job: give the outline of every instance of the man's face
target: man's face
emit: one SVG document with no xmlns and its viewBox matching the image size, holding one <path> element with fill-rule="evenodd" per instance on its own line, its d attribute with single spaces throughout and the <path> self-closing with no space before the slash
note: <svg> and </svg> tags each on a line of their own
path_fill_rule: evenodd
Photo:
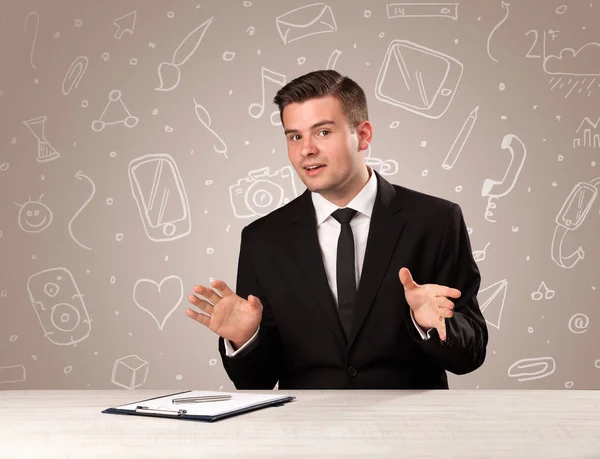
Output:
<svg viewBox="0 0 600 459">
<path fill-rule="evenodd" d="M 285 130 L 290 161 L 302 181 L 310 191 L 319 193 L 331 201 L 343 199 L 348 194 L 356 194 L 366 182 L 365 176 L 368 180 L 368 174 L 361 149 L 365 149 L 365 142 L 359 142 L 359 137 L 371 141 L 369 132 L 365 135 L 363 127 L 367 120 L 360 124 L 357 131 L 352 132 L 345 114 L 342 110 L 340 103 L 333 95 L 309 100 L 302 103 L 293 103 L 285 107 L 283 114 L 283 126 Z M 311 165 L 321 166 L 311 171 L 306 168 Z"/>
</svg>

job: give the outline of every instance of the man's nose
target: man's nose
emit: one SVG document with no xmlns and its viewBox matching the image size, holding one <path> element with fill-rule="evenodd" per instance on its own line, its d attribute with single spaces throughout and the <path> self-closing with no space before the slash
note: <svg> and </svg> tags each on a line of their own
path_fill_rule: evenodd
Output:
<svg viewBox="0 0 600 459">
<path fill-rule="evenodd" d="M 304 156 L 311 154 L 317 153 L 319 151 L 318 150 L 315 144 L 310 137 L 307 137 L 303 139 L 302 149 L 301 150 L 301 154 Z"/>
</svg>

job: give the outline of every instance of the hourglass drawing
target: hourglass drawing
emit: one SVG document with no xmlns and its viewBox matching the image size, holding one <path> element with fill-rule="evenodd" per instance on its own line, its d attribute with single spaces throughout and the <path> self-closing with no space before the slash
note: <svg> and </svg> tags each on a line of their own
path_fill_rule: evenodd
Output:
<svg viewBox="0 0 600 459">
<path fill-rule="evenodd" d="M 47 116 L 43 116 L 31 119 L 23 122 L 24 125 L 27 126 L 32 133 L 38 140 L 37 157 L 37 162 L 47 162 L 58 158 L 60 155 L 54 147 L 53 148 L 45 137 L 45 123 L 47 119 Z"/>
</svg>

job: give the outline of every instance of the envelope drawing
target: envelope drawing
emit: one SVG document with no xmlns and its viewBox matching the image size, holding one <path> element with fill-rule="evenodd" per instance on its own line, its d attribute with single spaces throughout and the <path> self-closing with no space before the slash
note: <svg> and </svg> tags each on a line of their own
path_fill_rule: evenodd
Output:
<svg viewBox="0 0 600 459">
<path fill-rule="evenodd" d="M 455 94 L 463 73 L 463 64 L 454 58 L 429 48 L 404 40 L 393 40 L 388 47 L 376 81 L 375 95 L 379 100 L 429 118 L 437 119 L 441 117 L 447 110 Z"/>
<path fill-rule="evenodd" d="M 324 3 L 317 3 L 298 8 L 288 12 L 276 18 L 276 25 L 280 35 L 285 45 L 299 39 L 312 35 L 337 31 L 337 26 L 330 6 Z"/>
</svg>

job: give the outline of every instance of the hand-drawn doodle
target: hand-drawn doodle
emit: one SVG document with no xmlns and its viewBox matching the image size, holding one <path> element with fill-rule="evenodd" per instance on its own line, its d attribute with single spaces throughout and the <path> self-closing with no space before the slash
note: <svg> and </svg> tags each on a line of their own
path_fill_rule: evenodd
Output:
<svg viewBox="0 0 600 459">
<path fill-rule="evenodd" d="M 36 11 L 31 11 L 27 16 L 24 23 L 24 31 L 26 34 L 27 30 L 27 23 L 30 17 L 35 16 L 36 20 L 35 30 L 34 37 L 32 43 L 30 57 L 30 64 L 32 68 L 36 68 L 36 67 L 33 61 L 33 58 L 35 47 L 37 40 L 39 25 L 40 20 L 39 15 Z"/>
<path fill-rule="evenodd" d="M 120 40 L 125 32 L 130 33 L 128 34 L 133 35 L 135 28 L 137 13 L 136 9 L 135 10 L 127 14 L 114 20 L 114 24 L 117 28 L 114 37 L 119 40 Z"/>
<path fill-rule="evenodd" d="M 551 29 L 542 31 L 542 39 L 540 44 L 539 35 L 539 31 L 535 29 L 531 29 L 524 34 L 527 36 L 533 33 L 533 42 L 529 50 L 525 55 L 526 58 L 541 58 L 543 63 L 546 58 L 546 40 L 547 34 L 551 36 L 554 41 L 558 35 L 560 31 Z M 534 54 L 534 50 L 537 48 L 541 48 L 541 54 Z"/>
<path fill-rule="evenodd" d="M 456 20 L 458 19 L 458 7 L 459 3 L 414 3 L 403 2 L 399 3 L 392 3 L 387 5 L 387 16 L 389 19 L 398 18 L 446 18 Z"/>
<path fill-rule="evenodd" d="M 286 76 L 263 67 L 262 66 L 261 77 L 262 99 L 261 103 L 252 103 L 249 107 L 249 113 L 253 118 L 257 119 L 261 117 L 265 108 L 266 90 L 265 85 L 267 81 L 274 83 L 280 86 L 286 85 Z M 278 110 L 275 110 L 271 113 L 270 118 L 271 123 L 275 126 L 281 126 L 281 123 Z"/>
<path fill-rule="evenodd" d="M 452 100 L 462 77 L 463 69 L 463 64 L 452 57 L 406 40 L 393 40 L 389 45 L 377 77 L 375 88 L 375 96 L 379 100 L 429 118 L 436 119 L 444 115 Z"/>
<path fill-rule="evenodd" d="M 330 56 L 326 65 L 326 70 L 330 70 L 334 69 L 335 65 L 336 64 L 338 59 L 342 52 L 340 50 L 336 49 L 335 49 Z"/>
<path fill-rule="evenodd" d="M 135 284 L 133 290 L 133 298 L 136 306 L 150 315 L 162 331 L 167 321 L 180 304 L 183 298 L 183 283 L 180 277 L 173 275 L 164 278 L 158 283 L 149 279 L 139 279 Z"/>
<path fill-rule="evenodd" d="M 329 5 L 322 3 L 316 3 L 297 8 L 282 15 L 276 18 L 276 26 L 283 43 L 286 45 L 294 41 L 313 35 L 338 31 L 333 13 Z"/>
<path fill-rule="evenodd" d="M 85 56 L 78 56 L 72 63 L 65 76 L 63 80 L 62 87 L 62 91 L 63 95 L 68 95 L 74 87 L 77 88 L 82 78 L 86 71 L 88 64 L 89 59 Z"/>
<path fill-rule="evenodd" d="M 565 48 L 560 51 L 558 55 L 547 55 L 544 60 L 543 64 L 543 68 L 545 72 L 551 75 L 557 74 L 571 76 L 600 76 L 600 43 L 595 42 L 591 42 L 584 45 L 577 50 L 570 48 Z"/>
<path fill-rule="evenodd" d="M 490 243 L 489 241 L 482 250 L 477 250 L 472 253 L 475 262 L 479 262 L 485 260 L 486 256 L 486 251 Z"/>
<path fill-rule="evenodd" d="M 122 99 L 122 94 L 120 90 L 111 90 L 109 94 L 109 101 L 98 120 L 94 120 L 92 124 L 92 129 L 97 132 L 102 131 L 108 125 L 123 124 L 129 128 L 133 128 L 138 124 L 139 118 L 135 116 L 133 116 L 125 105 Z M 111 110 L 114 116 L 115 121 L 104 121 L 104 119 L 108 109 L 112 106 L 115 101 L 120 103 L 119 107 L 123 109 L 127 116 L 125 118 L 121 118 L 122 114 L 117 116 L 115 109 Z"/>
<path fill-rule="evenodd" d="M 160 85 L 156 90 L 159 91 L 170 91 L 178 87 L 181 76 L 180 66 L 184 65 L 196 51 L 200 44 L 206 32 L 213 21 L 214 17 L 212 17 L 198 26 L 187 35 L 178 46 L 174 52 L 171 62 L 164 61 L 159 64 L 158 69 L 158 74 Z"/>
<path fill-rule="evenodd" d="M 234 214 L 236 218 L 247 218 L 266 215 L 272 211 L 289 202 L 297 196 L 296 186 L 294 180 L 294 172 L 291 166 L 288 165 L 270 174 L 269 167 L 262 168 L 249 171 L 248 176 L 239 180 L 233 185 L 229 186 L 230 196 L 230 201 Z"/>
<path fill-rule="evenodd" d="M 477 298 L 480 305 L 481 312 L 484 313 L 485 319 L 488 324 L 499 330 L 507 291 L 508 283 L 506 279 L 503 279 L 479 291 Z"/>
<path fill-rule="evenodd" d="M 371 145 L 368 141 L 368 152 L 365 158 L 365 164 L 376 170 L 383 176 L 388 176 L 396 174 L 398 170 L 398 162 L 392 159 L 388 160 L 384 160 L 377 158 L 371 156 L 372 152 Z"/>
<path fill-rule="evenodd" d="M 570 269 L 574 267 L 580 260 L 584 258 L 585 252 L 581 246 L 574 252 L 569 255 L 563 255 L 562 251 L 562 247 L 565 236 L 571 231 L 575 230 L 582 224 L 590 210 L 598 194 L 598 187 L 600 187 L 600 177 L 596 177 L 588 183 L 586 182 L 580 182 L 576 184 L 563 204 L 555 219 L 556 226 L 551 245 L 551 257 L 558 266 L 563 268 Z"/>
<path fill-rule="evenodd" d="M 83 180 L 84 177 L 91 185 L 92 189 L 91 194 L 70 220 L 68 226 L 69 233 L 72 238 L 79 246 L 88 250 L 91 250 L 91 248 L 80 243 L 74 235 L 73 233 L 72 226 L 74 221 L 81 212 L 89 203 L 92 199 L 94 197 L 96 188 L 94 182 L 87 176 L 80 171 L 78 171 L 74 176 L 79 180 Z"/>
<path fill-rule="evenodd" d="M 22 365 L 16 365 L 0 367 L 0 384 L 11 383 L 17 383 L 26 381 L 26 370 L 25 366 L 21 364 Z"/>
<path fill-rule="evenodd" d="M 464 146 L 469 137 L 477 118 L 479 106 L 476 106 L 467 117 L 462 127 L 454 141 L 442 164 L 442 168 L 449 171 L 453 167 L 461 153 Z"/>
<path fill-rule="evenodd" d="M 587 331 L 589 324 L 589 317 L 585 314 L 579 313 L 575 313 L 570 319 L 568 325 L 569 330 L 573 333 L 578 334 L 584 333 Z"/>
<path fill-rule="evenodd" d="M 195 113 L 197 118 L 211 134 L 217 138 L 221 146 L 219 147 L 215 144 L 213 144 L 213 149 L 218 153 L 223 154 L 227 159 L 227 145 L 223 140 L 211 127 L 212 123 L 211 118 L 207 110 L 193 98 L 193 101 L 195 105 Z"/>
<path fill-rule="evenodd" d="M 557 14 L 564 14 L 567 10 L 567 5 L 562 5 L 558 7 L 555 10 Z"/>
<path fill-rule="evenodd" d="M 32 201 L 30 196 L 28 201 L 23 204 L 21 204 L 14 202 L 20 209 L 18 215 L 18 226 L 24 231 L 30 233 L 37 233 L 42 231 L 49 227 L 53 219 L 53 214 L 49 207 L 41 202 L 43 196 L 43 193 L 37 201 Z"/>
<path fill-rule="evenodd" d="M 113 367 L 111 378 L 111 383 L 127 389 L 136 389 L 145 383 L 148 373 L 149 367 L 149 363 L 136 355 L 129 355 L 115 360 Z"/>
<path fill-rule="evenodd" d="M 556 368 L 555 360 L 551 357 L 537 357 L 533 358 L 526 358 L 519 360 L 511 365 L 508 370 L 508 376 L 511 378 L 515 378 L 520 382 L 544 378 L 554 373 Z M 536 368 L 536 371 L 531 371 L 532 368 Z"/>
<path fill-rule="evenodd" d="M 552 77 L 549 82 L 553 91 L 557 86 L 560 90 L 566 83 L 568 90 L 564 97 L 566 98 L 577 89 L 579 94 L 586 90 L 588 98 L 592 93 L 591 89 L 600 75 L 600 43 L 596 42 L 587 43 L 577 50 L 573 48 L 564 48 L 559 51 L 558 55 L 546 54 L 546 32 L 544 32 L 543 39 L 543 70 Z M 555 34 L 559 31 L 548 31 Z M 600 88 L 600 83 L 595 85 Z M 568 80 L 564 81 L 567 76 Z"/>
<path fill-rule="evenodd" d="M 232 61 L 235 57 L 235 52 L 229 51 L 225 51 L 222 56 L 222 59 L 229 62 L 230 61 Z"/>
<path fill-rule="evenodd" d="M 544 299 L 548 299 L 546 300 L 552 299 L 555 295 L 555 290 L 549 289 L 543 280 L 537 290 L 538 291 L 532 292 L 531 296 L 532 300 L 537 301 Z M 543 288 L 543 293 L 542 291 Z"/>
<path fill-rule="evenodd" d="M 573 148 L 600 148 L 600 118 L 598 118 L 596 122 L 592 122 L 590 118 L 585 117 L 580 124 L 576 131 L 577 135 L 583 128 L 583 133 L 573 139 Z"/>
<path fill-rule="evenodd" d="M 91 320 L 79 289 L 72 274 L 68 269 L 61 267 L 45 269 L 31 276 L 27 282 L 27 289 L 31 303 L 46 337 L 53 343 L 57 345 L 75 345 L 88 337 L 91 331 Z"/>
<path fill-rule="evenodd" d="M 526 148 L 523 142 L 514 134 L 507 134 L 502 138 L 501 147 L 504 150 L 509 150 L 511 156 L 511 160 L 505 173 L 501 180 L 497 180 L 489 178 L 485 178 L 482 188 L 481 195 L 488 198 L 488 203 L 485 212 L 485 217 L 487 221 L 496 222 L 496 220 L 492 220 L 493 210 L 496 206 L 494 200 L 507 195 L 514 187 L 525 162 L 526 156 Z"/>
<path fill-rule="evenodd" d="M 502 1 L 501 5 L 506 11 L 504 16 L 498 24 L 493 28 L 488 37 L 487 42 L 487 53 L 488 55 L 493 61 L 498 62 L 498 60 L 493 57 L 492 56 L 490 52 L 490 44 L 492 37 L 498 29 L 508 19 L 510 13 L 509 8 L 510 4 L 506 2 Z"/>
<path fill-rule="evenodd" d="M 36 162 L 46 162 L 54 160 L 60 157 L 60 155 L 55 148 L 51 146 L 45 135 L 45 123 L 48 117 L 44 116 L 40 116 L 23 122 L 29 129 L 38 141 Z"/>
<path fill-rule="evenodd" d="M 145 231 L 150 240 L 157 242 L 175 240 L 191 234 L 191 222 L 188 199 L 178 168 L 173 158 L 167 154 L 148 154 L 132 160 L 129 164 L 128 170 L 132 192 L 140 213 L 144 226 Z"/>
</svg>

